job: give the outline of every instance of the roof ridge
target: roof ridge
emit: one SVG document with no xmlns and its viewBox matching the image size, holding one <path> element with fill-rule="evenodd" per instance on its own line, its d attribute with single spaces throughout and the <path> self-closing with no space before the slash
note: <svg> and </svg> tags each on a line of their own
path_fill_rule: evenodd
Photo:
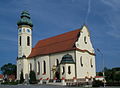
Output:
<svg viewBox="0 0 120 88">
<path fill-rule="evenodd" d="M 43 39 L 39 40 L 38 43 L 40 41 L 49 39 L 55 37 L 67 34 L 67 33 L 70 34 L 68 33 L 73 32 L 79 30 L 80 30 L 80 28 L 75 30 L 74 30 L 62 33 L 54 36 Z"/>
<path fill-rule="evenodd" d="M 71 40 L 75 38 L 74 37 L 64 40 L 57 42 L 59 41 L 57 41 L 53 43 L 47 44 L 40 47 L 35 47 L 37 48 L 46 47 L 46 46 L 58 43 L 68 40 Z"/>
</svg>

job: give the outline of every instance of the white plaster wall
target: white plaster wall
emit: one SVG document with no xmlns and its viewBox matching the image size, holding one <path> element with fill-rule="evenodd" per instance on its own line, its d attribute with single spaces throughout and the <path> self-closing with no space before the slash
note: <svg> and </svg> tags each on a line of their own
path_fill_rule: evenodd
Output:
<svg viewBox="0 0 120 88">
<path fill-rule="evenodd" d="M 74 55 L 74 51 L 65 51 L 67 52 L 63 52 L 52 54 L 50 56 L 50 72 L 51 70 L 50 76 L 51 74 L 50 78 L 53 79 L 53 73 L 52 69 L 55 64 L 56 66 L 56 59 L 58 59 L 60 64 L 61 61 L 63 56 L 67 54 L 68 54 L 72 55 L 74 62 L 75 60 Z"/>
<path fill-rule="evenodd" d="M 25 74 L 28 74 L 28 60 L 26 59 L 18 59 L 17 62 L 17 80 L 20 80 L 21 71 L 23 71 L 23 76 L 25 80 Z"/>
<path fill-rule="evenodd" d="M 23 59 L 23 70 L 24 80 L 25 78 L 25 74 L 27 74 L 27 76 L 29 72 L 28 69 L 28 60 L 27 59 Z"/>
<path fill-rule="evenodd" d="M 95 56 L 91 55 L 86 52 L 85 53 L 78 51 L 76 51 L 76 62 L 77 74 L 77 78 L 81 78 L 90 77 L 88 78 L 93 77 L 95 77 L 96 73 L 95 60 Z M 82 57 L 83 68 L 81 65 L 80 60 L 81 55 Z M 91 67 L 90 59 L 92 59 L 92 63 L 93 67 Z"/>
<path fill-rule="evenodd" d="M 49 66 L 49 56 L 48 55 L 45 55 L 45 56 L 38 56 L 34 58 L 29 59 L 29 64 L 32 63 L 32 65 L 34 65 L 34 66 L 32 66 L 32 69 L 36 72 L 36 77 L 37 79 L 43 78 L 44 79 L 50 78 L 50 68 L 49 68 L 50 66 Z M 45 61 L 46 62 L 46 74 L 43 74 L 43 61 Z M 37 74 L 38 73 L 38 60 L 40 64 L 40 74 Z M 35 60 L 36 62 L 33 61 Z M 36 63 L 35 65 L 34 63 Z M 36 71 L 35 71 L 36 68 Z M 35 68 L 35 67 L 37 67 Z M 36 60 L 35 59 L 36 59 Z M 35 66 L 36 65 L 36 66 Z"/>
<path fill-rule="evenodd" d="M 60 66 L 60 79 L 62 79 L 62 77 L 66 78 L 66 73 L 65 75 L 66 71 L 66 69 L 65 69 L 65 73 L 64 74 L 62 74 L 63 72 L 63 67 L 66 68 L 66 65 L 62 64 Z"/>
<path fill-rule="evenodd" d="M 94 51 L 90 38 L 90 34 L 86 26 L 83 26 L 82 30 L 81 28 L 80 37 L 79 36 L 78 41 L 76 43 L 76 47 L 83 50 L 87 50 L 91 52 L 92 53 L 94 53 Z M 84 39 L 85 35 L 86 36 L 86 40 L 87 44 L 85 44 Z"/>
<path fill-rule="evenodd" d="M 32 44 L 32 36 L 31 38 L 32 34 L 32 30 L 31 29 L 26 27 L 21 27 L 23 28 L 19 28 L 18 31 L 18 57 L 22 57 L 24 54 L 27 58 L 31 52 Z M 30 38 L 30 46 L 27 46 L 27 36 L 31 37 Z M 20 44 L 19 45 L 20 42 L 20 38 L 19 40 L 20 37 L 21 35 L 21 47 Z M 27 29 L 30 29 L 30 33 L 27 32 Z M 22 30 L 20 33 L 19 30 L 22 29 Z"/>
<path fill-rule="evenodd" d="M 30 72 L 30 62 L 32 65 L 32 71 L 35 71 L 35 63 L 34 65 L 35 61 L 34 63 L 34 58 L 30 59 L 28 59 L 28 67 L 27 65 L 29 74 Z"/>
<path fill-rule="evenodd" d="M 40 62 L 41 68 L 41 74 L 37 76 L 37 78 L 41 78 L 45 79 L 50 78 L 50 68 L 49 61 L 49 57 L 50 56 L 47 55 L 39 57 L 38 61 Z M 44 60 L 46 63 L 46 74 L 42 74 L 44 73 L 43 70 L 43 64 Z"/>
<path fill-rule="evenodd" d="M 74 76 L 75 78 L 75 64 L 66 64 L 65 68 L 66 70 L 65 75 L 66 73 L 66 77 L 64 78 L 69 79 L 73 79 Z M 68 74 L 68 66 L 72 67 L 71 68 L 71 74 Z"/>
<path fill-rule="evenodd" d="M 94 77 L 96 74 L 95 60 L 95 56 L 90 54 L 87 52 L 76 51 L 76 62 L 77 74 L 77 78 L 85 78 L 85 76 L 92 77 L 90 76 Z M 80 35 L 77 42 L 76 43 L 76 47 L 82 50 L 87 50 L 91 53 L 94 53 L 94 49 L 91 42 L 90 38 L 90 34 L 86 26 L 82 26 L 84 27 L 81 29 Z M 80 61 L 80 57 L 82 56 L 83 67 L 81 67 Z M 92 60 L 93 66 L 91 69 L 90 60 L 91 58 Z M 85 44 L 84 37 L 86 37 L 86 40 L 87 44 Z"/>
<path fill-rule="evenodd" d="M 75 64 L 61 64 L 60 67 L 60 78 L 61 80 L 63 76 L 65 79 L 73 79 L 74 76 L 75 78 Z M 68 74 L 68 69 L 69 65 L 71 68 L 71 74 Z M 66 73 L 62 74 L 63 72 L 63 66 L 65 68 L 65 72 Z"/>
<path fill-rule="evenodd" d="M 23 67 L 23 62 L 20 58 L 18 61 L 17 59 L 17 80 L 20 80 L 20 77 L 21 71 Z"/>
<path fill-rule="evenodd" d="M 38 56 L 33 58 L 28 59 L 28 67 L 27 65 L 28 69 L 28 72 L 30 72 L 29 67 L 30 62 L 32 65 L 32 70 L 35 70 L 36 69 L 36 78 L 38 79 L 43 78 L 44 79 L 49 78 L 53 79 L 53 73 L 52 69 L 53 65 L 56 65 L 56 59 L 60 60 L 59 61 L 59 63 L 60 63 L 63 56 L 67 54 L 69 54 L 73 56 L 73 60 L 74 58 L 74 51 L 69 51 L 65 52 L 57 53 L 54 54 L 42 56 Z M 46 74 L 43 75 L 43 61 L 47 62 L 46 63 Z M 38 60 L 40 64 L 40 74 L 37 74 L 38 72 Z M 36 63 L 36 67 L 35 64 L 35 62 Z M 35 61 L 36 58 L 36 62 Z"/>
</svg>

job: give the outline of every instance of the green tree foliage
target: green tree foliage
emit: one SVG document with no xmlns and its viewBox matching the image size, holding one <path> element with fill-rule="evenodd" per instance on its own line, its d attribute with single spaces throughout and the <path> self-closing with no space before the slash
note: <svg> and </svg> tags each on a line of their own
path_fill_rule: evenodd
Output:
<svg viewBox="0 0 120 88">
<path fill-rule="evenodd" d="M 1 67 L 1 72 L 2 70 L 3 75 L 15 75 L 16 78 L 16 75 L 17 69 L 16 65 L 9 63 L 7 64 L 6 64 Z"/>
<path fill-rule="evenodd" d="M 104 83 L 103 82 L 98 80 L 94 80 L 92 84 L 93 87 L 97 87 L 104 86 Z"/>
<path fill-rule="evenodd" d="M 24 82 L 23 71 L 21 71 L 20 79 L 20 83 L 23 83 Z"/>
<path fill-rule="evenodd" d="M 35 84 L 36 82 L 36 76 L 34 71 L 30 71 L 29 78 L 31 79 L 29 80 L 30 84 Z"/>
<path fill-rule="evenodd" d="M 105 74 L 105 78 L 107 82 L 119 82 L 120 80 L 120 67 L 116 68 L 108 69 L 106 67 L 104 70 Z M 101 73 L 103 72 L 101 72 L 96 73 L 100 76 L 101 76 Z"/>
</svg>

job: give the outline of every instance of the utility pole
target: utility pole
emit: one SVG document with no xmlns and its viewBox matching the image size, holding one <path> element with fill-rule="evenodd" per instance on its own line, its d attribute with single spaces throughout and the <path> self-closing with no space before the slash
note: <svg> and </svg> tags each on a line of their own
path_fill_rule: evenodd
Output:
<svg viewBox="0 0 120 88">
<path fill-rule="evenodd" d="M 102 74 L 103 72 L 104 82 L 104 88 L 105 86 L 105 73 L 104 66 L 105 66 L 104 63 L 105 65 L 104 61 L 104 57 L 102 56 L 104 56 L 102 52 L 101 53 L 100 49 L 97 49 L 97 51 L 101 54 L 103 67 L 103 71 Z"/>
</svg>

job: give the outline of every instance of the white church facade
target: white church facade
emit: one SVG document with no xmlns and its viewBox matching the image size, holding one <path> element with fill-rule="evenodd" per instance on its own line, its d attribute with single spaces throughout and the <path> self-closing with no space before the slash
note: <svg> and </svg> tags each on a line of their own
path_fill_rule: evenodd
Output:
<svg viewBox="0 0 120 88">
<path fill-rule="evenodd" d="M 78 29 L 62 34 L 52 37 L 43 40 L 39 40 L 37 44 L 32 48 L 32 30 L 33 25 L 31 20 L 30 15 L 27 11 L 23 11 L 21 14 L 21 18 L 18 22 L 17 24 L 18 26 L 18 49 L 17 68 L 17 80 L 20 80 L 20 75 L 22 70 L 23 72 L 24 78 L 29 74 L 31 70 L 35 71 L 36 75 L 36 77 L 39 81 L 41 79 L 45 80 L 47 79 L 51 80 L 55 79 L 55 78 L 60 80 L 64 78 L 66 80 L 73 80 L 75 77 L 77 80 L 86 79 L 91 79 L 95 77 L 96 75 L 95 56 L 94 48 L 93 47 L 90 38 L 90 34 L 88 28 L 85 26 L 81 27 L 83 28 Z"/>
</svg>

